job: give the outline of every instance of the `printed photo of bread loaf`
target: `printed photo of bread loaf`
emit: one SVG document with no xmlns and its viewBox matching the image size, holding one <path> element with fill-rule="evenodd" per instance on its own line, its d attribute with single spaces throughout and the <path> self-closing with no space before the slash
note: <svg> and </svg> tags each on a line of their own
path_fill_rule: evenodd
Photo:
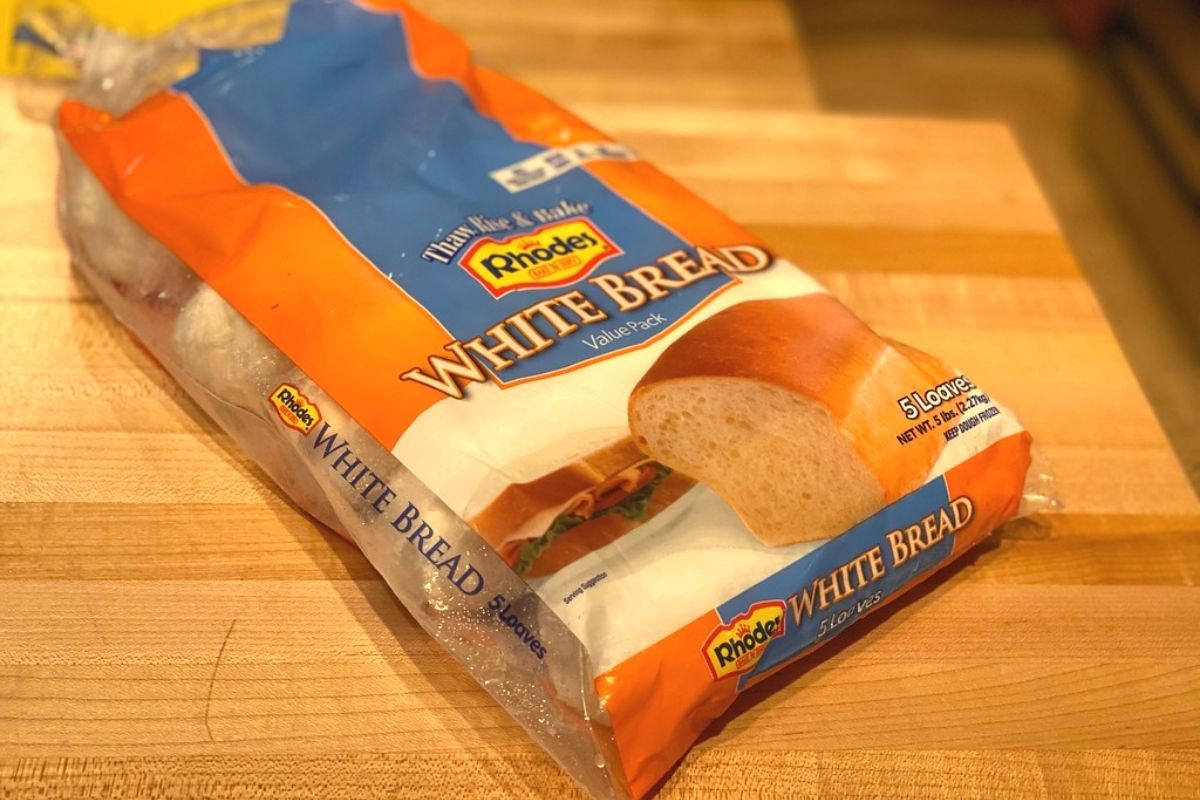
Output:
<svg viewBox="0 0 1200 800">
<path fill-rule="evenodd" d="M 700 323 L 665 350 L 630 394 L 629 424 L 639 447 L 650 457 L 707 485 L 737 512 L 748 529 L 765 544 L 774 546 L 835 536 L 922 484 L 941 450 L 943 438 L 935 431 L 901 445 L 896 436 L 911 426 L 896 400 L 953 376 L 949 369 L 924 352 L 883 340 L 832 296 L 817 294 L 800 297 L 745 302 L 729 308 Z"/>
</svg>

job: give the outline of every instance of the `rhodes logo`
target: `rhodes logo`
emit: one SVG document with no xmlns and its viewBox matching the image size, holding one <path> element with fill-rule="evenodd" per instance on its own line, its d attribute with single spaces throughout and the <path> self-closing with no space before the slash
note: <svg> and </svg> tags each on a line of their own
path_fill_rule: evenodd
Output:
<svg viewBox="0 0 1200 800">
<path fill-rule="evenodd" d="M 315 404 L 310 401 L 293 385 L 285 383 L 279 386 L 270 396 L 270 400 L 284 424 L 302 433 L 307 436 L 311 431 L 321 420 L 321 413 Z"/>
<path fill-rule="evenodd" d="M 770 642 L 785 633 L 785 605 L 783 601 L 763 601 L 751 605 L 747 611 L 734 617 L 730 622 L 714 629 L 705 642 L 702 649 L 710 671 L 715 680 L 748 672 L 758 664 Z"/>
<path fill-rule="evenodd" d="M 557 222 L 503 239 L 485 238 L 475 243 L 460 259 L 460 265 L 482 284 L 492 296 L 498 298 L 511 291 L 562 286 L 582 279 L 608 258 L 621 254 L 621 250 L 588 219 L 577 217 Z"/>
</svg>

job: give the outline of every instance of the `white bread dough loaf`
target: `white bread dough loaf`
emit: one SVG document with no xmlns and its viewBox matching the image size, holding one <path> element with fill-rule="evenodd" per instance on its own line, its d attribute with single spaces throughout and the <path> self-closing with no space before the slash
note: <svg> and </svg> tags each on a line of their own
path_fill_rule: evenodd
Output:
<svg viewBox="0 0 1200 800">
<path fill-rule="evenodd" d="M 284 355 L 211 287 L 203 285 L 183 308 L 176 322 L 175 342 L 182 366 L 198 383 L 222 400 L 262 416 L 267 413 L 269 392 L 282 381 L 289 370 L 290 364 Z"/>
<path fill-rule="evenodd" d="M 137 224 L 115 204 L 104 187 L 69 147 L 63 146 L 62 210 L 65 227 L 75 239 L 80 253 L 94 272 L 112 282 L 122 293 L 135 299 L 180 300 L 193 280 L 190 271 L 176 256 Z"/>
</svg>

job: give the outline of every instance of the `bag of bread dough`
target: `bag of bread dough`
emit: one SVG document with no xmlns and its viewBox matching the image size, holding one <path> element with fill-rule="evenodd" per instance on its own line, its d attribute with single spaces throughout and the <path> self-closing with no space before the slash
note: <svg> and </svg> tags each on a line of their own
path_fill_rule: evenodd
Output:
<svg viewBox="0 0 1200 800">
<path fill-rule="evenodd" d="M 77 267 L 122 321 L 300 505 L 357 543 L 417 619 L 595 796 L 644 796 L 740 693 L 822 644 L 949 562 L 1018 512 L 1031 441 L 1013 414 L 956 366 L 875 333 L 807 274 L 616 141 L 509 77 L 473 64 L 460 39 L 397 1 L 298 0 L 232 8 L 145 43 L 93 28 L 65 55 L 76 58 L 81 80 L 56 115 L 63 156 L 62 221 Z"/>
</svg>

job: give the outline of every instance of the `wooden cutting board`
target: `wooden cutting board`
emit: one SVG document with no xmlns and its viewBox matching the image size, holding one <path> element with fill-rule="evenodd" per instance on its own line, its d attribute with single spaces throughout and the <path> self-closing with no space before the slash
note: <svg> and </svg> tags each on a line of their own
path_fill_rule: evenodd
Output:
<svg viewBox="0 0 1200 800">
<path fill-rule="evenodd" d="M 746 694 L 664 785 L 661 797 L 769 795 L 808 796 L 1195 796 L 1200 775 L 1200 508 L 1010 135 L 1000 125 L 823 116 L 806 112 L 802 87 L 787 96 L 779 71 L 796 67 L 787 53 L 753 52 L 779 25 L 736 28 L 730 4 L 712 4 L 750 45 L 705 53 L 732 62 L 745 51 L 767 75 L 760 84 L 744 66 L 721 88 L 692 70 L 696 98 L 620 91 L 649 62 L 624 57 L 568 104 L 656 161 L 819 276 L 877 329 L 955 361 L 1023 418 L 1055 476 L 1062 512 L 1008 525 L 991 542 L 819 653 Z M 0 83 L 0 675 L 0 797 L 562 797 L 576 791 L 548 757 L 418 628 L 356 551 L 297 512 L 169 380 L 72 275 L 54 221 L 55 156 L 49 130 L 16 115 L 12 83 Z M 538 63 L 513 67 L 537 85 Z M 505 18 L 475 23 L 492 37 Z M 640 39 L 624 31 L 626 46 L 636 54 Z"/>
</svg>

